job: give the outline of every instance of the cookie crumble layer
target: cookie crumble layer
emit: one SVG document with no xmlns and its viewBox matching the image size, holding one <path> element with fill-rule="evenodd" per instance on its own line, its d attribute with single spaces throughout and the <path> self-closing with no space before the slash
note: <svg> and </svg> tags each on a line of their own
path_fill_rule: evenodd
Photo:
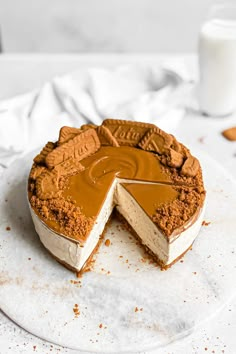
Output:
<svg viewBox="0 0 236 354">
<path fill-rule="evenodd" d="M 197 213 L 203 204 L 205 197 L 205 191 L 200 192 L 195 188 L 181 187 L 181 189 L 178 187 L 174 187 L 179 193 L 178 197 L 170 203 L 166 203 L 159 206 L 152 217 L 153 222 L 155 222 L 160 229 L 164 231 L 164 232 L 167 237 L 175 234 L 175 230 L 178 230 L 186 224 Z"/>
<path fill-rule="evenodd" d="M 75 203 L 71 201 L 67 201 L 62 198 L 58 198 L 46 200 L 42 200 L 37 197 L 33 195 L 30 200 L 32 207 L 37 210 L 38 214 L 45 222 L 50 221 L 51 226 L 58 225 L 58 231 L 75 239 L 75 240 L 84 241 L 86 237 L 91 230 L 94 223 L 94 218 L 85 216 L 77 206 L 75 206 Z"/>
</svg>

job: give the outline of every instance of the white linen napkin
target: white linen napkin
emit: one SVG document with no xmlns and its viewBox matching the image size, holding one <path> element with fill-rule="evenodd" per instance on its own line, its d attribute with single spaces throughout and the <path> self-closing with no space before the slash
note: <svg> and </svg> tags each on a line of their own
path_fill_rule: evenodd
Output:
<svg viewBox="0 0 236 354">
<path fill-rule="evenodd" d="M 174 71 L 163 68 L 155 68 L 147 66 L 132 66 L 128 65 L 112 69 L 95 68 L 85 71 L 78 71 L 61 77 L 57 77 L 44 85 L 41 89 L 0 102 L 0 165 L 7 166 L 17 158 L 34 149 L 41 147 L 48 141 L 53 141 L 57 139 L 60 127 L 66 125 L 78 127 L 82 124 L 89 123 L 100 124 L 104 118 L 115 118 L 148 122 L 154 123 L 172 134 L 184 115 L 184 109 L 181 101 L 186 89 L 186 78 Z"/>
</svg>

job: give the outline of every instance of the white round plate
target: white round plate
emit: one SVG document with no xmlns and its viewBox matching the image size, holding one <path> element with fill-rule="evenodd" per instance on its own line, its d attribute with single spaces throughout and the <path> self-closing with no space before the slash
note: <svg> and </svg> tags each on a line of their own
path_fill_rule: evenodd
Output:
<svg viewBox="0 0 236 354">
<path fill-rule="evenodd" d="M 193 332 L 200 323 L 214 314 L 234 295 L 236 272 L 235 256 L 236 238 L 236 221 L 235 217 L 236 203 L 236 184 L 218 164 L 204 155 L 200 156 L 205 176 L 205 182 L 207 190 L 207 208 L 205 218 L 209 225 L 203 226 L 192 248 L 182 260 L 166 271 L 162 271 L 145 256 L 141 247 L 137 245 L 135 239 L 114 219 L 104 238 L 112 240 L 109 248 L 103 244 L 98 253 L 93 271 L 84 274 L 81 279 L 77 279 L 74 274 L 55 261 L 41 244 L 32 224 L 26 197 L 26 182 L 33 154 L 18 161 L 6 170 L 0 183 L 0 258 L 1 262 L 0 279 L 0 307 L 15 322 L 38 337 L 69 348 L 94 352 L 137 352 L 161 346 Z M 77 303 L 80 314 L 75 316 L 73 309 Z"/>
</svg>

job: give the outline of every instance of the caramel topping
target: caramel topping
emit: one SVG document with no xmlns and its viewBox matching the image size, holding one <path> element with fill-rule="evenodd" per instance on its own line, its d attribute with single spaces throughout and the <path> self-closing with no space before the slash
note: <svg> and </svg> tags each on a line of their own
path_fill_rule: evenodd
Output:
<svg viewBox="0 0 236 354">
<path fill-rule="evenodd" d="M 140 184 L 132 183 L 128 184 L 123 182 L 122 185 L 135 199 L 138 203 L 151 218 L 154 215 L 158 207 L 163 204 L 172 202 L 178 197 L 179 193 L 174 187 L 169 185 L 155 184 Z"/>
<path fill-rule="evenodd" d="M 63 197 L 66 198 L 70 197 L 75 201 L 76 205 L 80 207 L 87 216 L 96 216 L 99 212 L 108 191 L 115 177 L 137 180 L 171 182 L 170 178 L 162 169 L 161 163 L 157 160 L 155 155 L 135 148 L 123 146 L 124 147 L 102 147 L 93 155 L 80 162 L 86 168 L 82 172 L 69 178 L 67 186 L 63 192 Z M 93 202 L 88 203 L 88 199 Z"/>
<path fill-rule="evenodd" d="M 78 162 L 86 157 L 91 155 L 98 150 L 100 146 L 100 142 L 94 129 L 88 129 L 81 133 L 82 134 L 77 135 L 72 139 L 58 147 L 48 154 L 46 158 L 46 163 L 48 168 L 52 168 L 57 165 L 65 161 L 71 157 L 75 158 Z"/>
<path fill-rule="evenodd" d="M 105 119 L 102 125 L 109 129 L 114 138 L 115 138 L 120 145 L 133 146 L 137 146 L 137 145 L 142 138 L 154 125 L 146 123 L 142 123 L 131 121 L 119 120 L 109 119 Z"/>
<path fill-rule="evenodd" d="M 59 140 L 57 144 L 49 142 L 36 157 L 29 176 L 29 198 L 35 210 L 49 226 L 58 232 L 79 239 L 85 239 L 87 233 L 90 229 L 94 219 L 98 215 L 109 190 L 116 177 L 133 180 L 156 182 L 156 185 L 146 185 L 129 184 L 130 192 L 137 196 L 144 209 L 168 236 L 178 225 L 178 219 L 185 220 L 191 215 L 183 208 L 188 208 L 192 212 L 197 209 L 190 206 L 191 197 L 196 206 L 202 204 L 205 194 L 200 165 L 197 159 L 191 155 L 188 149 L 177 141 L 173 136 L 168 134 L 151 124 L 108 119 L 99 127 L 89 124 L 77 128 L 63 127 L 60 132 Z M 182 191 L 173 186 L 195 187 L 195 194 L 189 192 L 184 202 Z M 179 207 L 184 215 L 182 219 L 174 210 Z M 75 223 L 78 216 L 78 225 Z M 80 230 L 85 227 L 84 233 Z"/>
</svg>

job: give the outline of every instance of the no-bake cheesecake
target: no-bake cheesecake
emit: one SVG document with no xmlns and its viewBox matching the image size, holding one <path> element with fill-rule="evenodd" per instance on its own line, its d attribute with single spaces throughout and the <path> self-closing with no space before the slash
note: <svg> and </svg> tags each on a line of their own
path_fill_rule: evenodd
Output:
<svg viewBox="0 0 236 354">
<path fill-rule="evenodd" d="M 114 208 L 126 221 L 144 246 L 155 258 L 161 267 L 167 268 L 184 254 L 191 246 L 201 227 L 204 209 L 205 192 L 200 164 L 185 146 L 178 142 L 174 136 L 166 133 L 152 124 L 133 122 L 122 120 L 105 119 L 101 126 L 84 125 L 79 128 L 62 127 L 57 142 L 48 142 L 39 154 L 35 157 L 29 176 L 28 195 L 33 222 L 41 241 L 54 257 L 68 267 L 76 271 L 80 271 L 96 247 Z"/>
</svg>

